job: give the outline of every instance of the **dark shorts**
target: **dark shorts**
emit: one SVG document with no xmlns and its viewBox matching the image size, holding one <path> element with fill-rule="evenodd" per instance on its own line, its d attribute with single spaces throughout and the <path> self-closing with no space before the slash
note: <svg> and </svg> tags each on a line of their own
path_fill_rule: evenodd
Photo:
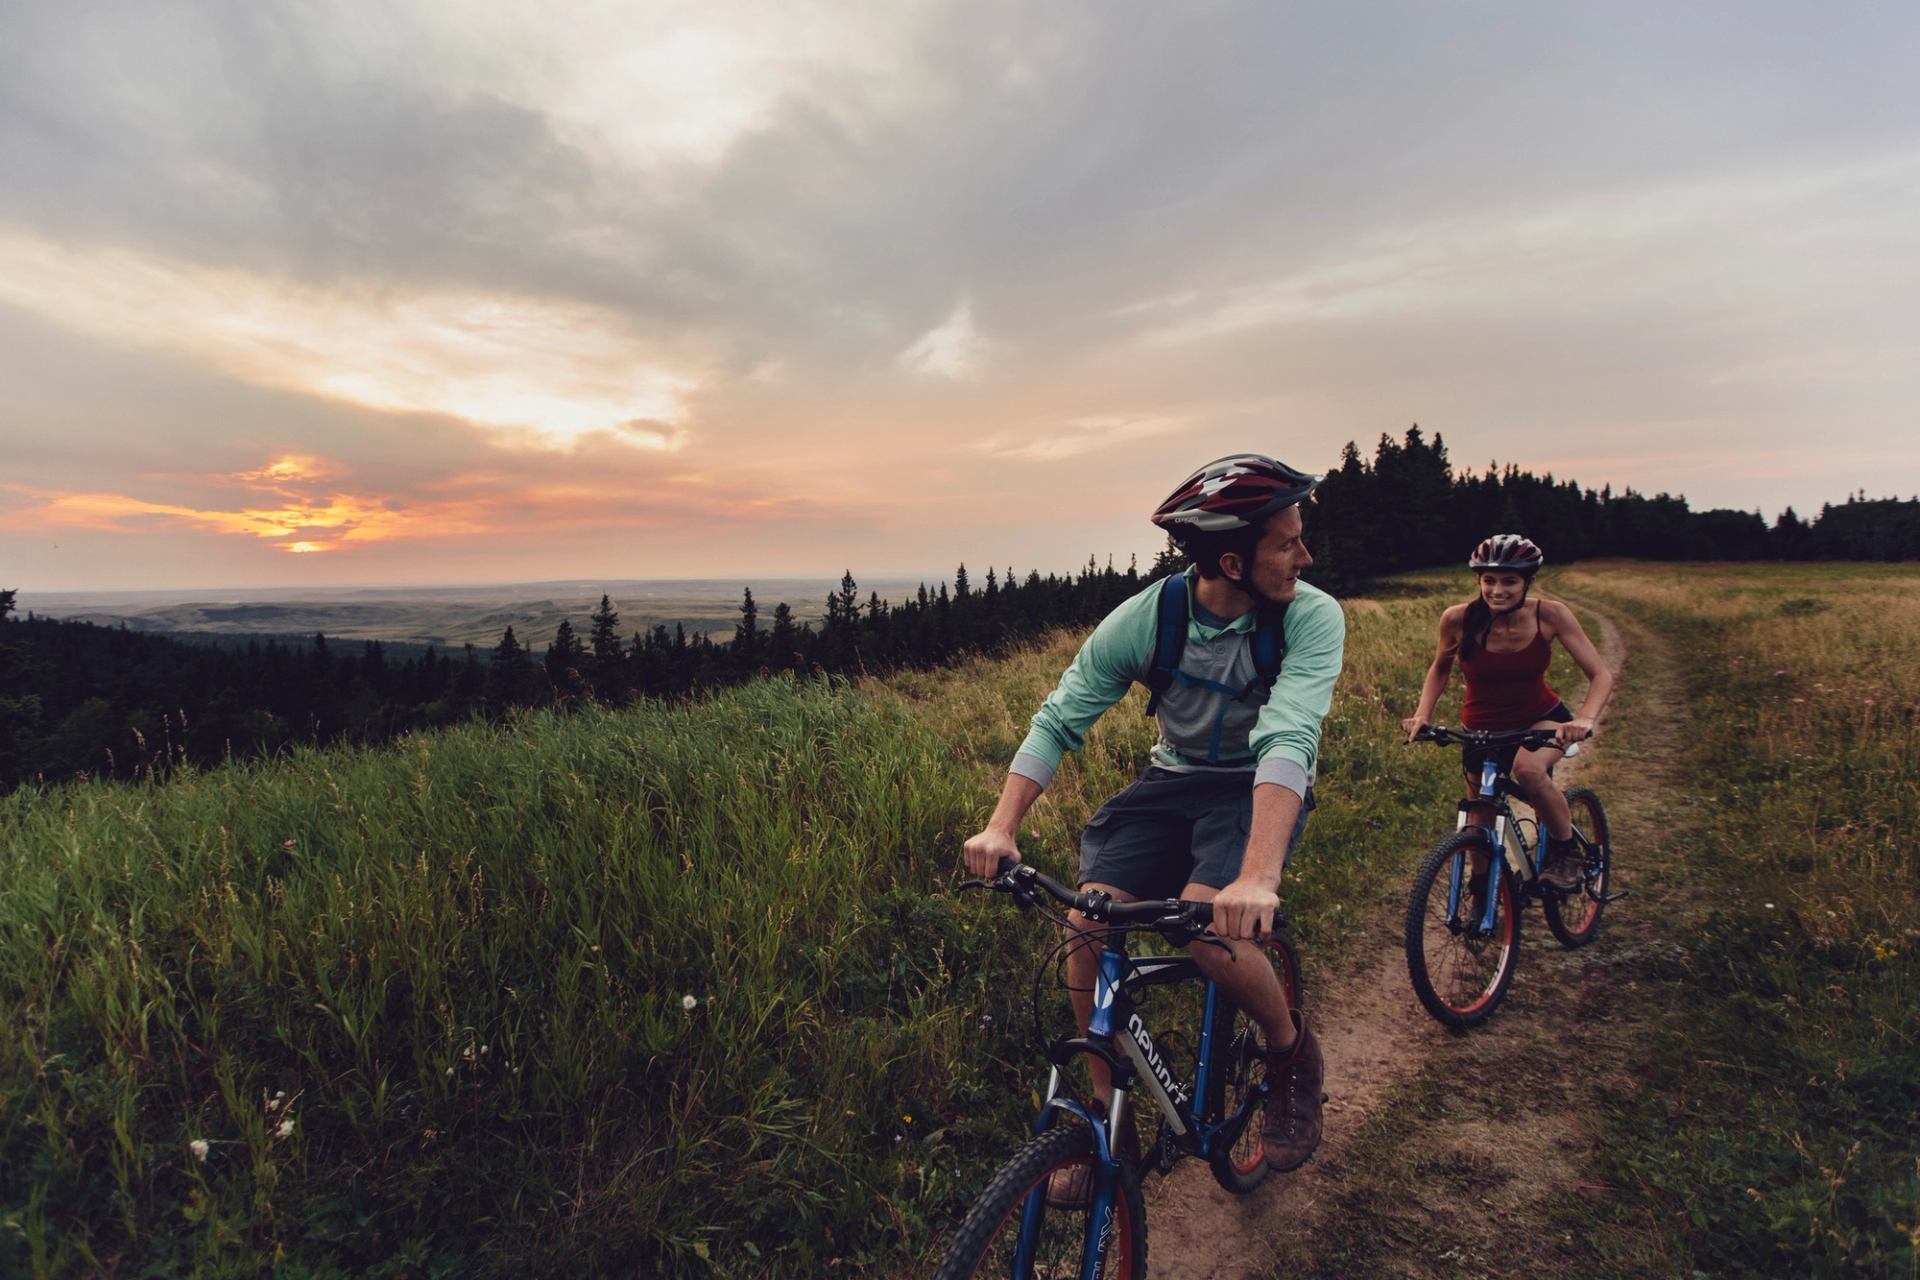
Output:
<svg viewBox="0 0 1920 1280">
<path fill-rule="evenodd" d="M 1466 772 L 1477 784 L 1484 763 L 1490 754 L 1494 754 L 1498 760 L 1502 771 L 1510 771 L 1519 748 L 1515 744 L 1498 749 L 1496 753 L 1490 753 L 1488 749 L 1470 746 L 1463 749 L 1463 766 Z M 1539 719 L 1562 723 L 1571 722 L 1575 717 L 1562 701 L 1557 703 Z M 1515 726 L 1515 728 L 1523 728 L 1531 726 Z"/>
<path fill-rule="evenodd" d="M 1175 898 L 1188 882 L 1222 889 L 1238 876 L 1252 822 L 1253 772 L 1177 772 L 1150 765 L 1136 782 L 1111 799 L 1090 819 L 1081 842 L 1078 882 L 1107 884 L 1140 899 Z M 1288 857 L 1302 836 L 1314 799 L 1311 786 L 1288 841 Z"/>
</svg>

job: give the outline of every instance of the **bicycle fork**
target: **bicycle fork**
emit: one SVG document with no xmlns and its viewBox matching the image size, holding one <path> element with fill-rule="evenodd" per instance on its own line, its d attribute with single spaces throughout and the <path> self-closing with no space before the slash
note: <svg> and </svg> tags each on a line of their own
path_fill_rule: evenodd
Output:
<svg viewBox="0 0 1920 1280">
<path fill-rule="evenodd" d="M 1055 1047 L 1093 1053 L 1106 1059 L 1112 1072 L 1112 1091 L 1104 1117 L 1077 1100 L 1060 1096 L 1061 1070 L 1058 1058 L 1051 1068 L 1045 1097 L 1034 1126 L 1035 1134 L 1046 1131 L 1061 1111 L 1076 1115 L 1087 1123 L 1094 1143 L 1086 1237 L 1082 1255 L 1084 1280 L 1096 1280 L 1114 1233 L 1119 1195 L 1119 1159 L 1114 1143 L 1124 1124 L 1130 1123 L 1128 1078 L 1108 1046 L 1114 1038 L 1114 1009 L 1118 992 L 1126 972 L 1126 954 L 1103 948 L 1095 983 L 1094 1004 L 1086 1038 Z M 1037 1188 L 1024 1205 L 1014 1275 L 1029 1274 L 1039 1242 L 1039 1230 L 1045 1210 L 1046 1188 Z M 1134 1048 L 1129 1037 L 1121 1039 L 1130 1051 Z"/>
</svg>

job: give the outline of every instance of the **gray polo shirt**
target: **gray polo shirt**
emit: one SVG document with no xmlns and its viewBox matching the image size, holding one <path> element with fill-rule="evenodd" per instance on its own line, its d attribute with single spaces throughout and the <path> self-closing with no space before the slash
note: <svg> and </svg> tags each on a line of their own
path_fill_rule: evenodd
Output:
<svg viewBox="0 0 1920 1280">
<path fill-rule="evenodd" d="M 1321 728 L 1343 660 L 1345 620 L 1336 599 L 1301 580 L 1285 617 L 1283 666 L 1270 692 L 1238 700 L 1212 689 L 1175 682 L 1163 693 L 1157 715 L 1160 734 L 1152 753 L 1153 764 L 1174 770 L 1229 769 L 1253 771 L 1255 784 L 1276 783 L 1303 795 L 1315 776 Z M 1010 770 L 1046 786 L 1065 753 L 1082 747 L 1086 730 L 1148 673 L 1154 648 L 1160 581 L 1156 581 L 1114 609 L 1088 638 L 1032 720 L 1030 732 L 1015 756 Z M 1223 621 L 1192 607 L 1180 669 L 1189 676 L 1240 690 L 1256 676 L 1251 643 L 1256 613 Z M 1190 594 L 1196 576 L 1186 571 Z"/>
</svg>

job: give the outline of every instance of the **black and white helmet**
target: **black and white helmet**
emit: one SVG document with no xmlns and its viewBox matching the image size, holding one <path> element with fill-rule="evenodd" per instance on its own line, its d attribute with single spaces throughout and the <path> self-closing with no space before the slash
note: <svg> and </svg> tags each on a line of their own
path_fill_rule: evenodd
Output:
<svg viewBox="0 0 1920 1280">
<path fill-rule="evenodd" d="M 1496 534 L 1482 541 L 1474 551 L 1469 561 L 1469 567 L 1475 571 L 1506 569 L 1528 574 L 1537 571 L 1544 562 L 1544 553 L 1535 543 L 1522 535 L 1514 534 Z"/>
</svg>

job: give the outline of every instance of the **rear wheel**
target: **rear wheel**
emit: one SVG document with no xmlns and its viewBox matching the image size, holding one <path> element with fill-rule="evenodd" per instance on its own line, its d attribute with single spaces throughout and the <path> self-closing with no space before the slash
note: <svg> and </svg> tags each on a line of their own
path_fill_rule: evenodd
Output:
<svg viewBox="0 0 1920 1280">
<path fill-rule="evenodd" d="M 1580 855 L 1583 859 L 1583 879 L 1580 887 L 1564 894 L 1549 893 L 1543 905 L 1546 921 L 1554 936 L 1568 949 L 1585 945 L 1595 934 L 1603 912 L 1610 879 L 1610 840 L 1604 811 L 1596 795 L 1589 789 L 1577 787 L 1567 790 L 1566 796 L 1574 828 L 1581 841 Z"/>
<path fill-rule="evenodd" d="M 1432 1016 L 1454 1029 L 1475 1026 L 1492 1014 L 1509 987 L 1518 959 L 1519 917 L 1511 877 L 1503 872 L 1499 857 L 1481 832 L 1465 830 L 1450 835 L 1431 850 L 1417 871 L 1407 907 L 1405 943 L 1409 974 L 1417 997 Z M 1496 896 L 1492 928 L 1482 928 L 1484 901 L 1472 892 L 1473 863 L 1477 855 Z M 1459 893 L 1451 892 L 1457 869 Z"/>
<path fill-rule="evenodd" d="M 961 1224 L 934 1275 L 935 1280 L 964 1280 L 971 1277 L 1015 1277 L 1019 1280 L 1082 1276 L 1082 1260 L 1090 1242 L 1088 1205 L 1066 1208 L 1047 1204 L 1048 1183 L 1056 1170 L 1080 1167 L 1090 1179 L 1096 1162 L 1092 1132 L 1085 1124 L 1062 1122 L 1034 1139 L 1001 1167 Z M 1144 1280 L 1146 1272 L 1145 1212 L 1136 1169 L 1122 1158 L 1111 1214 L 1102 1223 L 1107 1242 L 1098 1275 L 1105 1280 Z"/>
<path fill-rule="evenodd" d="M 1216 1018 L 1218 1025 L 1210 1069 L 1205 1115 L 1213 1123 L 1234 1115 L 1253 1093 L 1261 1095 L 1246 1117 L 1245 1124 L 1232 1146 L 1213 1155 L 1208 1164 L 1219 1185 L 1235 1194 L 1247 1194 L 1263 1181 L 1268 1171 L 1262 1134 L 1265 1111 L 1264 1083 L 1266 1068 L 1266 1049 L 1255 1021 L 1222 997 Z M 1284 933 L 1269 938 L 1269 953 L 1283 985 L 1289 1009 L 1301 1009 L 1301 989 L 1297 953 Z"/>
</svg>

